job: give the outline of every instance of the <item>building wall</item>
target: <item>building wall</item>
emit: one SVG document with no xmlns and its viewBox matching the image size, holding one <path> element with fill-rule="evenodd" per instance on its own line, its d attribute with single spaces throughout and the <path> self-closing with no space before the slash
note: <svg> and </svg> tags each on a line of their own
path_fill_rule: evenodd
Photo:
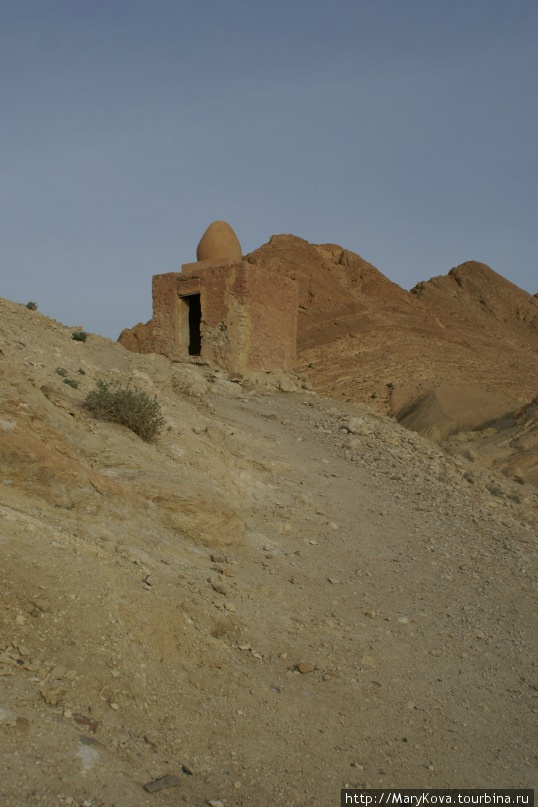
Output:
<svg viewBox="0 0 538 807">
<path fill-rule="evenodd" d="M 157 274 L 153 279 L 153 319 L 144 326 L 140 325 L 120 335 L 120 342 L 130 349 L 161 353 L 174 358 L 187 358 L 189 345 L 188 305 L 181 299 L 199 292 L 201 304 L 201 358 L 210 363 L 222 367 L 235 374 L 244 374 L 251 370 L 277 370 L 290 368 L 296 357 L 298 301 L 298 286 L 295 281 L 280 277 L 247 263 L 226 261 L 217 263 L 203 262 L 184 265 L 182 273 Z"/>
</svg>

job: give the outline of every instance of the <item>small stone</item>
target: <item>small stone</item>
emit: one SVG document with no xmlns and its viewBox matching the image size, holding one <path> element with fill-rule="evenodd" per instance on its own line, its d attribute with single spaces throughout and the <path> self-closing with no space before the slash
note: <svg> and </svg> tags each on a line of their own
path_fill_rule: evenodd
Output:
<svg viewBox="0 0 538 807">
<path fill-rule="evenodd" d="M 328 523 L 331 530 L 335 531 L 339 530 L 339 526 L 336 522 L 332 521 Z"/>
<path fill-rule="evenodd" d="M 230 592 L 230 590 L 228 586 L 223 583 L 218 582 L 214 582 L 212 585 L 213 590 L 225 596 L 227 596 Z"/>
<path fill-rule="evenodd" d="M 174 775 L 168 775 L 152 781 L 144 785 L 144 789 L 148 792 L 154 792 L 163 789 L 179 785 L 180 781 L 178 777 Z"/>
<path fill-rule="evenodd" d="M 40 693 L 46 703 L 50 705 L 54 706 L 58 705 L 65 695 L 67 690 L 62 687 L 58 686 L 45 685 L 41 688 Z"/>
<path fill-rule="evenodd" d="M 327 578 L 328 582 L 332 584 L 339 584 L 340 582 L 340 580 L 335 578 Z"/>
<path fill-rule="evenodd" d="M 99 725 L 98 721 L 93 718 L 79 713 L 74 713 L 73 718 L 77 724 L 87 726 L 89 730 L 95 733 Z"/>
<path fill-rule="evenodd" d="M 367 424 L 363 417 L 352 417 L 349 421 L 347 427 L 349 432 L 355 435 L 359 435 L 366 436 L 370 434 L 370 429 Z"/>
<path fill-rule="evenodd" d="M 51 678 L 58 679 L 63 679 L 67 673 L 67 669 L 62 665 L 56 665 L 51 672 Z"/>
<path fill-rule="evenodd" d="M 40 611 L 45 613 L 50 611 L 51 607 L 49 601 L 44 598 L 39 597 L 34 599 L 33 603 L 36 608 Z"/>
<path fill-rule="evenodd" d="M 222 564 L 227 563 L 227 558 L 225 555 L 218 553 L 211 553 L 210 556 L 211 561 L 214 563 Z"/>
<path fill-rule="evenodd" d="M 208 803 L 209 807 L 224 807 L 224 803 L 220 800 L 210 800 L 206 803 Z"/>
<path fill-rule="evenodd" d="M 397 618 L 397 621 L 402 624 L 407 624 L 408 622 L 408 618 L 405 616 L 401 616 Z"/>
<path fill-rule="evenodd" d="M 360 660 L 360 664 L 365 667 L 376 667 L 378 663 L 377 659 L 375 657 L 368 655 L 363 655 Z"/>
<path fill-rule="evenodd" d="M 316 665 L 308 661 L 304 661 L 297 664 L 297 670 L 302 674 L 307 674 L 312 672 L 316 670 Z"/>
<path fill-rule="evenodd" d="M 232 613 L 235 613 L 236 611 L 236 607 L 233 603 L 229 602 L 226 602 L 224 606 L 224 608 L 228 611 Z"/>
<path fill-rule="evenodd" d="M 118 711 L 120 707 L 119 708 L 119 704 L 115 702 L 111 702 L 109 705 L 111 709 L 115 710 L 113 711 Z"/>
<path fill-rule="evenodd" d="M 377 614 L 376 610 L 372 609 L 369 609 L 364 612 L 364 613 L 366 617 L 373 619 L 377 616 Z"/>
</svg>

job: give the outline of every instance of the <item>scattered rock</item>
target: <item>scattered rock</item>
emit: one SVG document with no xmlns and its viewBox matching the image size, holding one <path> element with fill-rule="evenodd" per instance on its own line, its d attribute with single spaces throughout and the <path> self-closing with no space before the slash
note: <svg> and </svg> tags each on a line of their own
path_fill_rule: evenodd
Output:
<svg viewBox="0 0 538 807">
<path fill-rule="evenodd" d="M 54 706 L 58 705 L 63 699 L 66 693 L 66 689 L 64 687 L 57 685 L 44 684 L 40 689 L 40 693 L 45 703 Z"/>
<path fill-rule="evenodd" d="M 47 613 L 51 610 L 51 606 L 50 602 L 46 599 L 41 597 L 34 598 L 33 604 L 40 612 Z"/>
<path fill-rule="evenodd" d="M 230 593 L 230 589 L 229 586 L 225 585 L 225 584 L 218 581 L 211 584 L 214 591 L 223 595 L 226 596 Z"/>
<path fill-rule="evenodd" d="M 87 716 L 79 713 L 73 713 L 73 719 L 77 724 L 85 726 L 91 731 L 95 734 L 99 725 L 98 721 L 92 717 Z"/>
<path fill-rule="evenodd" d="M 302 661 L 297 664 L 296 669 L 302 674 L 307 674 L 313 672 L 317 669 L 315 664 L 311 662 L 307 661 Z"/>
<path fill-rule="evenodd" d="M 179 785 L 180 781 L 178 777 L 172 774 L 170 774 L 154 780 L 144 785 L 144 789 L 148 792 L 154 792 Z"/>
<path fill-rule="evenodd" d="M 357 435 L 368 436 L 371 432 L 371 430 L 364 418 L 360 417 L 352 417 L 349 421 L 347 426 L 348 430 L 351 434 Z"/>
</svg>

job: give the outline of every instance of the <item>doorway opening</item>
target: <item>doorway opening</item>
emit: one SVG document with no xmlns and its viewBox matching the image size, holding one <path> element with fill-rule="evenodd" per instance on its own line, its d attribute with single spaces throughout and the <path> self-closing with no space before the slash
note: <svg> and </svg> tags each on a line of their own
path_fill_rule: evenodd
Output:
<svg viewBox="0 0 538 807">
<path fill-rule="evenodd" d="M 199 356 L 201 352 L 201 305 L 200 294 L 192 294 L 182 298 L 188 309 L 188 327 L 189 333 L 188 354 L 194 356 Z"/>
</svg>

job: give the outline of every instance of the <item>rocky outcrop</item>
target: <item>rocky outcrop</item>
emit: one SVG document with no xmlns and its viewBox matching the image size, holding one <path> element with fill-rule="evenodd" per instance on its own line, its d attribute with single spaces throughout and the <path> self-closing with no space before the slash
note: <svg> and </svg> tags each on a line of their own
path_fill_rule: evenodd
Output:
<svg viewBox="0 0 538 807">
<path fill-rule="evenodd" d="M 490 422 L 528 403 L 535 395 L 538 372 L 538 300 L 481 263 L 470 261 L 452 269 L 448 274 L 417 285 L 411 292 L 404 290 L 355 253 L 332 244 L 314 245 L 290 235 L 279 235 L 246 257 L 249 261 L 268 270 L 293 277 L 299 283 L 298 370 L 317 391 L 346 400 L 367 401 L 432 439 L 442 440 L 459 431 L 486 427 Z"/>
</svg>

